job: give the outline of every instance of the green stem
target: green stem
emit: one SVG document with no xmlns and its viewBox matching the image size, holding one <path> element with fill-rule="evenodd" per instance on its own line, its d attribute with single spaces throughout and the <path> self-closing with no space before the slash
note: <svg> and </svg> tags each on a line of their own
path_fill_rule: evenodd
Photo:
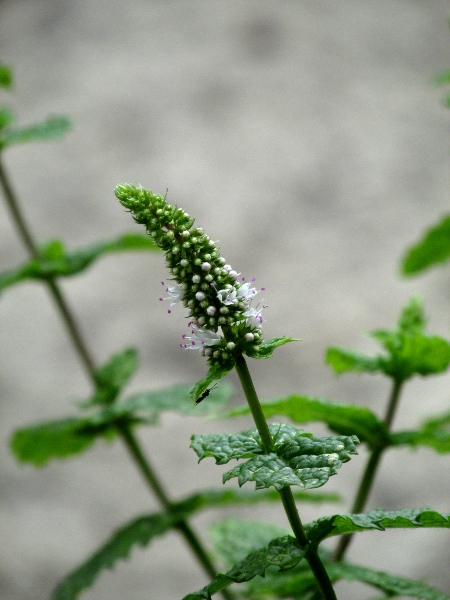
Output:
<svg viewBox="0 0 450 600">
<path fill-rule="evenodd" d="M 351 510 L 351 514 L 356 514 L 364 511 L 369 495 L 372 489 L 374 480 L 383 454 L 386 448 L 384 447 L 379 447 L 373 449 L 369 457 L 359 486 Z M 398 404 L 401 390 L 404 381 L 395 379 L 394 380 L 384 420 L 384 423 L 389 431 L 391 427 Z M 342 560 L 354 536 L 352 535 L 341 536 L 333 557 L 334 562 Z"/>
<path fill-rule="evenodd" d="M 86 373 L 95 385 L 94 370 L 94 361 L 87 347 L 80 330 L 69 306 L 54 278 L 49 276 L 45 281 L 53 299 L 68 331 L 72 341 L 85 368 Z M 19 236 L 32 258 L 38 259 L 41 257 L 39 249 L 26 222 L 17 199 L 3 165 L 0 154 L 0 183 L 3 189 L 6 202 L 10 211 Z"/>
<path fill-rule="evenodd" d="M 69 333 L 71 340 L 86 371 L 94 386 L 96 384 L 94 360 L 87 348 L 76 320 L 70 309 L 61 289 L 58 285 L 55 278 L 49 277 L 45 281 Z M 145 457 L 130 427 L 126 425 L 119 425 L 118 429 L 124 443 L 148 485 L 166 511 L 172 509 L 171 503 L 153 468 Z M 32 258 L 40 258 L 40 253 L 37 245 L 22 213 L 18 200 L 3 166 L 0 152 L 0 184 L 19 236 Z M 217 572 L 201 542 L 186 520 L 181 519 L 176 526 L 188 544 L 209 577 L 214 578 Z M 227 600 L 231 600 L 232 596 L 227 590 L 223 590 L 222 594 Z"/>
<path fill-rule="evenodd" d="M 286 487 L 279 491 L 284 508 L 288 519 L 299 545 L 303 548 L 307 548 L 305 557 L 309 564 L 325 600 L 336 600 L 336 596 L 329 577 L 321 560 L 317 553 L 317 548 L 309 545 L 309 541 L 298 513 L 290 486 Z M 263 444 L 265 453 L 272 453 L 272 439 L 267 422 L 265 418 L 245 359 L 241 354 L 236 360 L 236 369 L 245 395 Z"/>
</svg>

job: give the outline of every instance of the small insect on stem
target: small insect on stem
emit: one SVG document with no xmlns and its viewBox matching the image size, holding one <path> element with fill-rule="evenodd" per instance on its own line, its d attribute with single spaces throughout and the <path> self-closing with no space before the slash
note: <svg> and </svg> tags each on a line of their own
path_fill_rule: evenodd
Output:
<svg viewBox="0 0 450 600">
<path fill-rule="evenodd" d="M 209 395 L 212 390 L 216 388 L 218 384 L 216 383 L 215 385 L 208 389 L 207 389 L 196 399 L 195 404 L 196 405 L 197 405 Z"/>
</svg>

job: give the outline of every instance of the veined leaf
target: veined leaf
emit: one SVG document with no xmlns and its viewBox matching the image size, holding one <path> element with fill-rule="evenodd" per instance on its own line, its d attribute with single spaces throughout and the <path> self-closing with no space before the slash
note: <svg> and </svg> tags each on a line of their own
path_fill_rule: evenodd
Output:
<svg viewBox="0 0 450 600">
<path fill-rule="evenodd" d="M 0 150 L 15 144 L 35 141 L 60 140 L 71 127 L 71 122 L 66 116 L 54 116 L 48 118 L 45 122 L 25 127 L 14 129 L 5 129 L 0 135 Z"/>
<path fill-rule="evenodd" d="M 281 336 L 282 337 L 277 337 L 267 341 L 264 341 L 257 349 L 247 355 L 252 358 L 257 359 L 264 359 L 268 358 L 272 356 L 275 349 L 287 343 L 295 341 L 301 341 L 297 339 L 289 337 Z"/>
<path fill-rule="evenodd" d="M 194 600 L 209 599 L 212 595 L 229 586 L 232 582 L 241 583 L 249 581 L 258 575 L 263 577 L 267 569 L 271 567 L 275 567 L 282 571 L 290 569 L 297 565 L 305 557 L 305 551 L 300 548 L 296 540 L 290 536 L 285 536 L 271 541 L 268 545 L 249 554 L 241 561 L 224 574 L 218 574 L 212 582 L 201 590 L 192 594 L 185 596 L 182 600 Z"/>
<path fill-rule="evenodd" d="M 438 527 L 450 528 L 450 514 L 442 514 L 427 508 L 420 509 L 405 509 L 398 511 L 389 511 L 382 509 L 377 509 L 368 513 L 335 515 L 321 518 L 306 525 L 306 530 L 309 538 L 313 543 L 318 544 L 324 539 L 335 535 L 350 534 L 363 531 L 378 530 L 382 531 L 389 528 Z"/>
<path fill-rule="evenodd" d="M 206 490 L 174 503 L 172 513 L 162 511 L 134 519 L 117 530 L 101 548 L 60 582 L 51 596 L 51 600 L 75 600 L 84 589 L 92 585 L 103 570 L 114 568 L 117 562 L 127 559 L 135 546 L 145 547 L 154 539 L 164 534 L 171 529 L 182 519 L 201 510 L 234 504 L 245 504 L 249 503 L 279 500 L 279 495 L 270 491 L 259 494 L 247 493 L 237 490 Z M 268 543 L 272 538 L 265 537 L 264 543 Z M 307 496 L 305 493 L 296 496 L 300 498 Z"/>
<path fill-rule="evenodd" d="M 386 353 L 372 358 L 351 350 L 332 348 L 327 351 L 327 363 L 339 374 L 349 371 L 364 372 L 381 372 L 397 381 L 405 381 L 415 375 L 425 376 L 440 373 L 446 370 L 450 363 L 450 343 L 446 340 L 437 336 L 430 336 L 425 333 L 425 318 L 421 300 L 414 296 L 402 310 L 397 328 L 393 331 L 385 330 L 377 330 L 370 333 L 371 337 L 375 338 L 382 346 Z"/>
<path fill-rule="evenodd" d="M 75 455 L 89 448 L 96 438 L 103 437 L 110 439 L 114 438 L 119 424 L 135 425 L 141 423 L 157 423 L 160 413 L 167 410 L 193 415 L 198 413 L 189 400 L 190 385 L 181 385 L 166 389 L 145 393 L 136 394 L 121 402 L 117 402 L 97 408 L 99 402 L 108 400 L 108 393 L 114 394 L 125 384 L 135 365 L 133 351 L 126 351 L 120 355 L 116 355 L 104 368 L 103 376 L 110 369 L 117 367 L 116 373 L 111 373 L 114 378 L 109 389 L 105 383 L 102 394 L 97 393 L 87 401 L 80 404 L 89 410 L 79 417 L 72 417 L 33 425 L 16 430 L 11 438 L 10 445 L 18 460 L 40 466 L 53 459 L 64 459 Z M 214 410 L 229 399 L 233 389 L 228 385 L 221 385 L 208 404 L 198 409 L 204 414 Z M 119 361 L 123 361 L 119 368 Z"/>
<path fill-rule="evenodd" d="M 356 437 L 338 436 L 318 438 L 286 424 L 270 424 L 269 428 L 273 439 L 273 451 L 268 454 L 264 453 L 260 436 L 255 427 L 240 434 L 217 434 L 193 436 L 191 445 L 201 460 L 208 456 L 214 457 L 217 464 L 225 464 L 232 459 L 246 458 L 250 459 L 223 475 L 223 483 L 236 476 L 240 486 L 249 481 L 255 481 L 257 490 L 272 486 L 279 490 L 289 485 L 296 485 L 306 489 L 323 486 L 330 476 L 336 474 L 338 468 L 350 459 L 350 454 L 356 454 L 355 443 L 359 443 Z"/>
<path fill-rule="evenodd" d="M 392 434 L 392 445 L 409 445 L 413 447 L 422 446 L 430 447 L 440 453 L 446 453 L 450 452 L 450 413 L 447 413 L 442 416 L 427 420 L 418 431 L 403 431 Z"/>
<path fill-rule="evenodd" d="M 116 239 L 94 245 L 78 251 L 67 253 L 59 240 L 52 240 L 41 247 L 42 258 L 38 259 L 33 259 L 20 268 L 0 274 L 0 291 L 12 285 L 28 279 L 46 279 L 50 277 L 66 277 L 76 275 L 88 267 L 97 259 L 104 254 L 111 252 L 142 250 L 158 250 L 151 238 L 146 235 L 126 234 Z"/>
<path fill-rule="evenodd" d="M 421 581 L 414 581 L 387 573 L 345 562 L 324 562 L 329 578 L 333 582 L 343 579 L 349 581 L 359 581 L 380 590 L 390 597 L 411 597 L 423 600 L 450 600 L 450 596 L 432 587 Z M 246 598 L 258 600 L 273 598 L 289 598 L 297 594 L 309 592 L 315 593 L 317 583 L 305 560 L 303 561 L 291 570 L 280 573 L 267 573 L 263 581 L 255 580 L 248 585 L 246 591 Z"/>
<path fill-rule="evenodd" d="M 372 569 L 351 564 L 346 562 L 327 564 L 327 571 L 332 575 L 333 579 L 344 579 L 348 581 L 360 581 L 376 588 L 391 596 L 395 595 L 410 597 L 422 600 L 450 600 L 450 596 L 430 586 L 423 582 L 414 581 Z"/>
<path fill-rule="evenodd" d="M 403 259 L 401 266 L 402 274 L 408 276 L 414 275 L 434 266 L 442 264 L 450 258 L 450 215 L 445 215 L 438 223 L 427 230 L 419 242 L 410 247 Z"/>
<path fill-rule="evenodd" d="M 354 434 L 362 441 L 366 442 L 373 447 L 389 444 L 389 434 L 384 423 L 377 418 L 369 409 L 354 405 L 335 402 L 320 398 L 314 398 L 293 394 L 289 396 L 262 402 L 261 407 L 266 418 L 270 418 L 276 415 L 284 415 L 296 423 L 325 422 L 331 430 L 344 435 Z M 222 416 L 231 417 L 249 414 L 250 410 L 248 406 L 243 406 L 230 411 Z"/>
</svg>

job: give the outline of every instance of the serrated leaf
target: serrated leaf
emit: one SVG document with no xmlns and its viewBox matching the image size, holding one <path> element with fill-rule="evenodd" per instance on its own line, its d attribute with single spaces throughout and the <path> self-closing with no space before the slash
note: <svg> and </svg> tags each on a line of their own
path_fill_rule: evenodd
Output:
<svg viewBox="0 0 450 600">
<path fill-rule="evenodd" d="M 410 247 L 403 258 L 401 265 L 402 274 L 408 276 L 414 275 L 434 266 L 442 264 L 450 258 L 450 215 L 445 215 L 441 220 L 426 231 L 419 242 Z"/>
<path fill-rule="evenodd" d="M 350 459 L 350 454 L 356 454 L 355 445 L 358 441 L 356 437 L 339 436 L 318 438 L 286 424 L 270 424 L 269 429 L 273 439 L 273 452 L 265 455 L 259 434 L 256 427 L 238 434 L 193 435 L 191 446 L 202 461 L 207 456 L 216 458 L 216 464 L 225 464 L 232 459 L 249 458 L 246 462 L 225 473 L 223 477 L 223 483 L 236 476 L 240 486 L 249 481 L 255 481 L 257 489 L 266 488 L 272 486 L 279 490 L 289 485 L 297 485 L 307 490 L 324 485 L 330 476 L 336 473 L 338 468 Z"/>
<path fill-rule="evenodd" d="M 113 403 L 119 395 L 137 369 L 138 363 L 137 351 L 131 347 L 121 352 L 113 355 L 106 364 L 96 369 L 94 374 L 96 382 L 97 388 L 94 395 L 87 404 L 87 406 L 97 405 L 108 405 Z"/>
<path fill-rule="evenodd" d="M 271 567 L 275 567 L 282 571 L 290 569 L 297 565 L 305 557 L 305 551 L 300 548 L 296 540 L 290 536 L 285 536 L 271 541 L 268 545 L 251 553 L 224 574 L 218 574 L 212 582 L 201 590 L 192 594 L 185 596 L 182 600 L 192 600 L 207 599 L 219 591 L 229 586 L 232 582 L 241 583 L 249 581 L 258 575 L 264 576 L 267 569 Z"/>
<path fill-rule="evenodd" d="M 7 88 L 11 88 L 13 83 L 13 75 L 12 68 L 4 64 L 0 64 L 0 87 Z"/>
<path fill-rule="evenodd" d="M 64 578 L 58 585 L 51 595 L 51 600 L 75 600 L 83 590 L 92 585 L 102 571 L 107 568 L 112 569 L 118 561 L 128 558 L 131 551 L 136 545 L 145 546 L 153 539 L 162 535 L 174 526 L 180 517 L 174 513 L 159 512 L 152 515 L 137 518 L 116 531 L 106 543 L 86 561 Z"/>
<path fill-rule="evenodd" d="M 442 514 L 427 508 L 420 509 L 405 509 L 398 511 L 390 511 L 382 509 L 376 509 L 368 513 L 335 515 L 321 518 L 305 526 L 309 538 L 313 543 L 318 544 L 324 539 L 335 535 L 350 534 L 363 531 L 378 530 L 382 531 L 388 528 L 438 527 L 450 528 L 450 514 Z"/>
<path fill-rule="evenodd" d="M 422 582 L 414 581 L 383 572 L 342 561 L 343 562 L 324 562 L 331 583 L 339 580 L 356 581 L 369 585 L 383 592 L 389 596 L 413 597 L 422 600 L 450 600 L 450 596 Z M 264 598 L 275 598 L 294 597 L 300 593 L 313 592 L 317 589 L 317 582 L 304 561 L 292 570 L 274 575 L 269 572 L 263 581 L 251 582 L 258 585 L 249 585 L 246 591 L 246 597 L 262 600 Z"/>
<path fill-rule="evenodd" d="M 112 439 L 116 434 L 118 425 L 126 424 L 130 425 L 156 423 L 161 412 L 171 410 L 184 414 L 197 414 L 188 397 L 191 385 L 181 385 L 166 389 L 145 393 L 136 394 L 123 401 L 96 408 L 100 402 L 110 402 L 110 394 L 115 395 L 127 381 L 135 366 L 134 350 L 128 350 L 114 357 L 104 368 L 103 374 L 106 388 L 102 388 L 104 395 L 97 393 L 88 400 L 79 404 L 90 410 L 79 417 L 72 417 L 33 425 L 16 430 L 11 439 L 11 447 L 18 460 L 40 466 L 53 459 L 62 459 L 71 457 L 89 448 L 97 437 Z M 215 409 L 229 399 L 233 389 L 228 385 L 221 385 L 210 404 L 200 410 L 204 413 Z M 113 377 L 110 388 L 108 388 L 109 374 Z"/>
<path fill-rule="evenodd" d="M 17 269 L 0 274 L 0 292 L 12 285 L 28 279 L 42 280 L 51 277 L 68 277 L 76 275 L 87 268 L 97 259 L 106 253 L 115 252 L 141 250 L 155 250 L 159 249 L 148 235 L 126 234 L 116 239 L 97 244 L 78 251 L 66 252 L 61 240 L 52 240 L 41 246 L 42 258 L 32 260 Z"/>
<path fill-rule="evenodd" d="M 279 500 L 279 495 L 271 492 L 264 492 L 258 495 L 243 492 L 239 490 L 206 490 L 173 503 L 172 513 L 163 511 L 134 519 L 117 530 L 101 548 L 60 582 L 51 596 L 51 600 L 74 600 L 79 597 L 82 590 L 92 585 L 104 569 L 112 569 L 118 561 L 127 559 L 135 546 L 145 547 L 155 538 L 164 534 L 173 528 L 179 521 L 201 510 L 234 504 L 247 504 L 255 501 L 255 496 L 260 496 L 256 500 L 260 502 Z M 299 498 L 307 495 L 300 493 Z"/>
<path fill-rule="evenodd" d="M 219 380 L 232 370 L 234 368 L 235 362 L 230 360 L 229 362 L 224 365 L 218 366 L 211 366 L 206 376 L 197 382 L 192 388 L 190 392 L 190 398 L 193 404 L 198 406 L 200 404 L 199 400 L 211 384 L 215 381 Z"/>
<path fill-rule="evenodd" d="M 4 130 L 0 137 L 0 148 L 5 148 L 15 144 L 38 141 L 60 140 L 71 128 L 71 122 L 66 116 L 52 116 L 45 121 L 38 124 L 20 128 Z"/>
<path fill-rule="evenodd" d="M 272 356 L 274 351 L 279 347 L 287 343 L 295 341 L 301 341 L 297 339 L 289 337 L 282 336 L 280 337 L 272 338 L 271 340 L 265 341 L 259 345 L 257 349 L 253 351 L 248 353 L 248 356 L 255 359 L 264 359 L 268 358 Z"/>
<path fill-rule="evenodd" d="M 423 582 L 414 581 L 404 578 L 395 576 L 381 571 L 377 571 L 372 569 L 351 564 L 346 562 L 341 563 L 327 564 L 327 570 L 334 579 L 344 579 L 348 581 L 359 581 L 372 586 L 382 591 L 390 596 L 395 595 L 416 598 L 420 600 L 450 600 L 450 596 L 430 586 Z"/>
<path fill-rule="evenodd" d="M 450 412 L 426 421 L 418 431 L 400 431 L 391 435 L 393 445 L 408 445 L 412 447 L 423 446 L 429 447 L 440 453 L 446 453 L 450 452 Z"/>
<path fill-rule="evenodd" d="M 296 423 L 325 422 L 331 430 L 344 435 L 355 434 L 361 441 L 365 441 L 372 447 L 378 447 L 388 445 L 390 438 L 386 426 L 369 409 L 355 405 L 340 403 L 320 398 L 314 398 L 293 394 L 289 396 L 261 402 L 261 407 L 266 418 L 270 418 L 277 415 L 284 415 Z M 232 410 L 222 416 L 231 417 L 249 414 L 250 410 L 248 406 L 244 406 Z"/>
<path fill-rule="evenodd" d="M 450 343 L 446 340 L 437 336 L 430 336 L 425 333 L 425 319 L 422 302 L 419 298 L 413 297 L 402 310 L 397 328 L 393 330 L 376 330 L 369 334 L 383 346 L 385 354 L 371 358 L 360 353 L 349 350 L 334 348 L 329 349 L 327 355 L 327 361 L 338 374 L 348 371 L 365 372 L 382 372 L 396 381 L 405 381 L 415 375 L 426 376 L 440 373 L 446 370 L 450 363 Z"/>
</svg>

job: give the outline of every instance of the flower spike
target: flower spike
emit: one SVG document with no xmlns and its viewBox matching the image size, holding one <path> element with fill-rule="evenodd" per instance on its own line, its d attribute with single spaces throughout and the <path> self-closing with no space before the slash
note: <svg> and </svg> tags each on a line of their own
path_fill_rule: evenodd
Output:
<svg viewBox="0 0 450 600">
<path fill-rule="evenodd" d="M 147 232 L 165 253 L 167 266 L 175 285 L 164 284 L 168 297 L 159 300 L 171 300 L 171 307 L 181 302 L 189 311 L 191 333 L 182 337 L 184 341 L 180 346 L 186 349 L 200 349 L 212 366 L 231 362 L 237 354 L 254 355 L 262 341 L 261 326 L 263 320 L 261 314 L 264 307 L 251 308 L 251 303 L 258 291 L 254 286 L 254 278 L 248 281 L 228 265 L 213 240 L 199 227 L 194 227 L 194 220 L 183 210 L 168 203 L 165 196 L 156 195 L 142 187 L 125 184 L 116 186 L 115 194 L 123 206 L 131 212 L 135 221 L 145 226 Z"/>
</svg>

